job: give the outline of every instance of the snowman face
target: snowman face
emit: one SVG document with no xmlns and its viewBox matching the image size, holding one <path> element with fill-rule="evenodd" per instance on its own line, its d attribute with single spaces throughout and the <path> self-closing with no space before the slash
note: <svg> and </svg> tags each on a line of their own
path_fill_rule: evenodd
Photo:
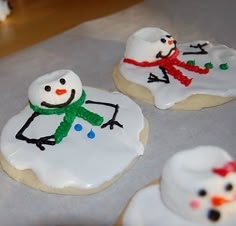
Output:
<svg viewBox="0 0 236 226">
<path fill-rule="evenodd" d="M 51 73 L 38 78 L 30 86 L 28 92 L 29 99 L 32 104 L 38 106 L 42 108 L 58 108 L 63 107 L 72 103 L 79 99 L 82 93 L 82 85 L 80 80 L 78 76 L 73 72 L 69 70 L 58 70 L 60 71 L 55 71 Z"/>
<path fill-rule="evenodd" d="M 148 61 L 154 61 L 157 59 L 167 58 L 173 54 L 176 48 L 176 42 L 170 34 L 158 28 L 153 28 L 147 27 L 149 28 L 144 28 L 131 35 L 127 41 L 126 45 L 125 58 L 127 58 L 135 60 L 139 62 Z"/>
<path fill-rule="evenodd" d="M 155 47 L 157 52 L 155 56 L 157 59 L 160 58 L 165 58 L 171 56 L 176 48 L 176 40 L 173 39 L 171 35 L 167 34 L 166 35 L 162 35 L 159 40 L 155 43 Z"/>
<path fill-rule="evenodd" d="M 236 213 L 236 173 L 231 173 L 225 178 L 217 177 L 209 181 L 202 187 L 196 190 L 195 194 L 189 201 L 189 206 L 192 211 L 192 215 L 199 215 L 203 221 L 205 217 L 205 219 L 211 222 L 218 222 L 225 218 L 229 217 Z"/>
</svg>

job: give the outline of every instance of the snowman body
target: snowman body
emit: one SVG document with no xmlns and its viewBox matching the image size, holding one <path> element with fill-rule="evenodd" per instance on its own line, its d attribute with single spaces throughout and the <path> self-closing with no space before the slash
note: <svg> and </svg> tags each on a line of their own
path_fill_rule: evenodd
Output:
<svg viewBox="0 0 236 226">
<path fill-rule="evenodd" d="M 218 225 L 231 226 L 235 225 L 236 219 L 236 164 L 226 152 L 218 147 L 206 146 L 202 146 L 194 149 L 177 153 L 167 161 L 163 170 L 160 183 L 149 186 L 138 192 L 133 198 L 129 204 L 123 218 L 123 225 L 158 225 L 175 226 L 203 226 Z"/>
<path fill-rule="evenodd" d="M 84 103 L 83 106 L 89 114 L 89 116 L 102 118 L 102 121 L 97 125 L 91 124 L 90 119 L 75 117 L 66 136 L 64 136 L 60 142 L 55 143 L 52 136 L 65 118 L 65 114 L 39 114 L 27 127 L 22 134 L 29 139 L 38 139 L 49 136 L 49 139 L 45 141 L 42 145 L 45 149 L 41 151 L 35 143 L 30 143 L 25 140 L 17 139 L 16 135 L 23 127 L 22 126 L 34 113 L 33 109 L 29 105 L 17 115 L 10 119 L 3 130 L 1 140 L 1 151 L 4 158 L 10 165 L 19 170 L 31 169 L 41 183 L 53 188 L 60 189 L 71 187 L 82 190 L 85 193 L 89 193 L 99 190 L 117 177 L 134 162 L 137 157 L 143 154 L 144 150 L 144 146 L 140 140 L 140 134 L 144 127 L 144 118 L 141 109 L 131 100 L 125 96 L 119 93 L 110 93 L 90 87 L 82 87 L 78 76 L 68 70 L 64 70 L 55 72 L 56 76 L 49 76 L 53 80 L 48 80 L 47 76 L 41 78 L 30 86 L 29 91 L 29 98 L 32 104 L 44 109 L 57 106 L 61 106 L 70 101 L 73 105 L 80 97 L 82 92 L 86 93 L 86 98 L 90 100 L 94 100 L 100 103 L 105 101 L 119 105 L 119 111 L 116 118 L 125 127 L 115 126 L 112 130 L 109 127 L 101 128 L 102 123 L 108 122 L 114 111 L 111 107 L 105 105 L 89 104 Z M 41 94 L 34 96 L 33 94 L 41 84 Z M 44 98 L 49 94 L 49 89 L 56 98 Z"/>
<path fill-rule="evenodd" d="M 154 104 L 161 109 L 167 109 L 173 106 L 177 103 L 184 100 L 193 95 L 199 94 L 224 97 L 236 97 L 236 81 L 235 77 L 236 65 L 236 51 L 223 45 L 214 45 L 207 41 L 200 40 L 189 43 L 177 44 L 170 34 L 157 28 L 144 28 L 131 35 L 127 42 L 124 57 L 120 63 L 119 69 L 123 77 L 130 82 L 143 86 L 149 90 L 154 98 Z M 169 68 L 159 64 L 157 60 L 165 60 L 164 64 L 168 64 L 168 59 L 176 58 L 178 63 Z M 186 78 L 187 82 L 184 81 Z"/>
</svg>

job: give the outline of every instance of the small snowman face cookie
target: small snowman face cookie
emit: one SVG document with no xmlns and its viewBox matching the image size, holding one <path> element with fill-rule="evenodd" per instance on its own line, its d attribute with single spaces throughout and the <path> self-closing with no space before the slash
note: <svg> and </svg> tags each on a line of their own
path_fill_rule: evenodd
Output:
<svg viewBox="0 0 236 226">
<path fill-rule="evenodd" d="M 114 70 L 113 75 L 114 82 L 119 90 L 126 94 L 152 104 L 161 109 L 173 109 L 196 110 L 207 107 L 215 106 L 229 101 L 235 98 L 236 94 L 236 80 L 234 75 L 236 70 L 236 51 L 223 45 L 214 45 L 206 41 L 199 40 L 190 43 L 178 44 L 174 38 L 168 33 L 158 28 L 148 27 L 139 30 L 130 36 L 127 41 L 124 57 L 119 64 Z"/>
<path fill-rule="evenodd" d="M 100 191 L 110 185 L 121 176 L 124 171 L 128 169 L 135 160 L 144 153 L 144 145 L 147 140 L 148 130 L 147 123 L 139 106 L 130 99 L 122 94 L 117 92 L 111 93 L 94 88 L 88 87 L 82 87 L 80 79 L 72 70 L 58 70 L 38 78 L 29 86 L 29 103 L 26 108 L 7 122 L 2 132 L 1 141 L 1 152 L 0 159 L 2 167 L 11 177 L 30 186 L 43 191 L 54 193 L 67 194 L 88 194 Z"/>
<path fill-rule="evenodd" d="M 177 225 L 186 226 L 204 226 L 215 225 L 234 226 L 236 221 L 236 162 L 223 150 L 217 147 L 209 146 L 201 146 L 194 149 L 180 152 L 171 157 L 166 163 L 163 170 L 160 181 L 155 182 L 138 192 L 129 203 L 119 220 L 120 225 L 158 225 L 173 226 Z M 134 216 L 139 216 L 138 218 Z"/>
</svg>

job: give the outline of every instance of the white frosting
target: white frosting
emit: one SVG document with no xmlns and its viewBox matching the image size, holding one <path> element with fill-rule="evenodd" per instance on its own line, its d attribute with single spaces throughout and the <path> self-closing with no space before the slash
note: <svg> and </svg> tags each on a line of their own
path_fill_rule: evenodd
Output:
<svg viewBox="0 0 236 226">
<path fill-rule="evenodd" d="M 236 221 L 236 172 L 231 172 L 224 177 L 212 172 L 213 168 L 219 168 L 224 166 L 227 162 L 232 161 L 231 157 L 223 150 L 219 148 L 210 146 L 205 146 L 177 153 L 171 159 L 167 161 L 163 170 L 160 185 L 155 185 L 147 187 L 140 191 L 134 196 L 129 205 L 123 218 L 123 225 L 161 225 L 164 223 L 165 226 L 178 226 L 217 225 L 234 226 Z M 215 210 L 220 212 L 220 218 L 215 222 L 208 219 L 209 210 Z M 231 201 L 220 205 L 215 205 L 212 201 L 215 197 L 227 199 Z M 234 186 L 233 190 L 228 191 L 224 188 L 230 183 Z M 207 192 L 207 196 L 199 196 L 198 192 L 203 189 Z M 194 202 L 193 206 L 189 204 Z"/>
<path fill-rule="evenodd" d="M 100 126 L 91 126 L 91 124 L 77 117 L 74 122 L 69 132 L 68 136 L 63 139 L 62 142 L 53 146 L 45 145 L 46 151 L 40 151 L 35 144 L 29 144 L 24 141 L 15 138 L 16 133 L 19 131 L 27 120 L 33 113 L 32 109 L 28 106 L 21 112 L 8 121 L 3 130 L 1 138 L 1 150 L 2 154 L 9 164 L 19 170 L 32 169 L 42 183 L 55 188 L 61 188 L 69 186 L 82 189 L 95 189 L 119 174 L 127 168 L 134 159 L 143 154 L 144 148 L 139 136 L 144 127 L 144 118 L 141 110 L 137 104 L 127 97 L 117 92 L 110 93 L 89 87 L 83 87 L 89 100 L 119 104 L 120 108 L 116 118 L 124 127 L 123 129 L 115 125 L 113 131 L 107 127 L 102 129 Z M 62 120 L 63 115 L 41 115 L 36 117 L 23 134 L 30 138 L 37 138 L 54 134 L 55 130 Z M 83 104 L 85 108 L 104 117 L 104 123 L 111 119 L 114 109 L 108 106 L 93 104 Z M 95 132 L 95 139 L 88 138 L 87 135 L 91 129 Z M 79 123 L 83 127 L 82 131 L 75 131 L 74 126 Z"/>
<path fill-rule="evenodd" d="M 160 189 L 159 185 L 152 185 L 141 190 L 134 196 L 126 210 L 123 216 L 122 226 L 157 226 L 161 225 L 168 226 L 213 226 L 211 225 L 220 226 L 235 226 L 236 219 L 236 215 L 233 216 L 227 219 L 223 222 L 215 223 L 210 222 L 206 223 L 193 222 L 185 219 L 177 215 L 171 211 L 163 204 L 162 199 L 160 193 Z"/>
<path fill-rule="evenodd" d="M 10 13 L 10 9 L 8 5 L 8 2 L 4 0 L 5 1 L 1 0 L 0 3 L 0 21 L 4 21 L 6 18 Z"/>
<path fill-rule="evenodd" d="M 186 62 L 189 60 L 194 60 L 196 65 L 204 68 L 205 63 L 211 62 L 214 68 L 207 74 L 200 75 L 200 74 L 192 72 L 176 66 L 174 67 L 182 71 L 183 74 L 193 79 L 190 85 L 186 87 L 177 80 L 171 75 L 168 75 L 170 82 L 169 84 L 160 82 L 146 83 L 151 72 L 152 73 L 162 79 L 163 74 L 159 68 L 159 66 L 149 67 L 141 67 L 126 63 L 122 60 L 120 64 L 120 70 L 123 76 L 129 81 L 143 86 L 149 89 L 154 97 L 156 106 L 161 109 L 168 109 L 176 103 L 183 100 L 192 95 L 197 94 L 205 94 L 226 97 L 232 97 L 236 96 L 236 79 L 235 75 L 236 69 L 236 51 L 223 45 L 215 45 L 203 40 L 190 43 L 179 44 L 177 47 L 180 51 L 180 55 L 177 57 L 182 61 Z M 156 28 L 156 36 L 154 27 L 140 30 L 142 35 L 138 36 L 139 32 L 135 33 L 128 39 L 126 48 L 125 57 L 134 59 L 139 62 L 145 61 L 149 61 L 151 62 L 157 60 L 154 55 L 163 49 L 154 48 L 156 42 L 150 40 L 149 42 L 143 38 L 145 31 L 147 37 L 152 35 L 156 37 L 160 36 L 160 29 Z M 191 48 L 190 45 L 202 44 L 207 42 L 209 44 L 203 48 L 209 53 L 204 55 L 183 55 L 182 52 L 199 51 L 199 49 Z M 228 70 L 221 70 L 218 65 L 228 63 Z"/>
</svg>

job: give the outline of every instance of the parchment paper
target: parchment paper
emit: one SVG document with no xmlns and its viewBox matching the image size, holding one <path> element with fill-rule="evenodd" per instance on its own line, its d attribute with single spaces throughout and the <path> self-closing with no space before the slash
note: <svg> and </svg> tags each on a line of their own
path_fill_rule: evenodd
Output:
<svg viewBox="0 0 236 226">
<path fill-rule="evenodd" d="M 23 108 L 27 102 L 27 89 L 31 82 L 39 76 L 57 69 L 68 68 L 78 73 L 84 85 L 101 88 L 113 91 L 115 87 L 111 77 L 113 67 L 123 56 L 126 39 L 131 33 L 144 26 L 154 26 L 162 28 L 172 34 L 179 42 L 192 41 L 196 39 L 208 40 L 225 44 L 236 49 L 236 37 L 235 20 L 236 4 L 234 0 L 200 0 L 196 1 L 184 0 L 173 1 L 169 0 L 147 1 L 113 15 L 85 23 L 66 32 L 32 47 L 0 59 L 0 131 L 9 119 Z M 0 225 L 5 226 L 69 226 L 112 225 L 130 197 L 138 190 L 151 181 L 159 177 L 164 163 L 172 154 L 180 150 L 194 147 L 198 145 L 214 145 L 222 147 L 236 158 L 236 100 L 218 107 L 197 111 L 179 111 L 159 110 L 152 106 L 136 101 L 141 107 L 150 124 L 150 130 L 149 141 L 146 147 L 144 156 L 140 158 L 134 167 L 112 186 L 102 192 L 87 196 L 68 196 L 48 194 L 27 187 L 13 180 L 0 169 Z"/>
</svg>

